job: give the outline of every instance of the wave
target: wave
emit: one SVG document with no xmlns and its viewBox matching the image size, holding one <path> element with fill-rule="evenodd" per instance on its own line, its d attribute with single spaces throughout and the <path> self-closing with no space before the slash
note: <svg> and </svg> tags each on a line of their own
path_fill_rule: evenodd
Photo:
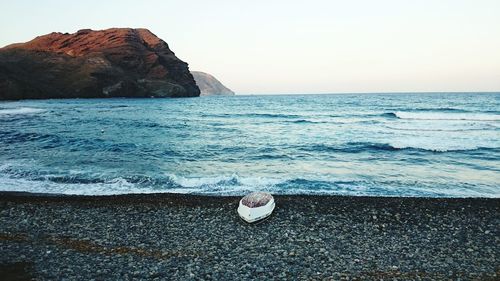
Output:
<svg viewBox="0 0 500 281">
<path fill-rule="evenodd" d="M 453 121 L 457 120 L 470 121 L 500 121 L 500 115 L 495 114 L 473 113 L 451 113 L 429 112 L 407 112 L 399 111 L 392 113 L 385 113 L 386 117 L 387 116 L 395 117 L 400 119 L 417 120 L 438 120 Z"/>
<path fill-rule="evenodd" d="M 6 130 L 4 131 L 0 131 L 1 143 L 8 144 L 28 142 L 28 141 L 39 142 L 53 141 L 54 142 L 58 141 L 60 138 L 56 135 L 42 133 L 32 132 L 28 132 L 10 131 Z"/>
<path fill-rule="evenodd" d="M 215 186 L 239 185 L 254 186 L 262 186 L 279 183 L 280 181 L 258 177 L 240 178 L 237 174 L 209 177 L 184 177 L 173 174 L 146 175 L 142 174 L 122 175 L 97 173 L 93 172 L 71 172 L 68 174 L 54 174 L 47 170 L 41 170 L 33 169 L 37 166 L 34 162 L 14 165 L 10 164 L 0 165 L 0 174 L 13 179 L 21 179 L 33 181 L 54 183 L 59 184 L 79 185 L 96 184 L 108 184 L 125 183 L 149 187 L 159 186 L 169 188 L 174 188 L 183 187 L 188 188 L 192 187 Z"/>
<path fill-rule="evenodd" d="M 315 117 L 346 118 L 374 118 L 381 117 L 415 120 L 459 120 L 482 121 L 500 121 L 500 115 L 492 112 L 487 112 L 477 113 L 461 109 L 451 108 L 423 108 L 409 111 L 401 111 L 381 113 L 350 114 L 342 115 L 337 114 L 333 115 L 315 115 Z M 298 119 L 289 121 L 287 122 L 300 123 L 325 123 L 327 122 L 303 119 L 305 116 L 293 114 L 281 114 L 259 113 L 245 113 L 243 114 L 205 114 L 201 117 L 243 118 L 283 119 Z"/>
<path fill-rule="evenodd" d="M 32 142 L 37 144 L 37 147 L 45 149 L 64 147 L 71 151 L 84 151 L 95 150 L 113 152 L 129 152 L 134 150 L 137 148 L 137 144 L 128 142 L 114 142 L 99 138 L 88 138 L 66 137 L 59 135 L 36 132 L 4 131 L 0 131 L 0 144 L 11 144 Z"/>
<path fill-rule="evenodd" d="M 284 182 L 285 180 L 256 177 L 241 177 L 235 174 L 210 177 L 186 177 L 174 175 L 161 175 L 153 177 L 145 175 L 123 176 L 115 176 L 87 173 L 64 175 L 53 175 L 38 171 L 20 170 L 13 168 L 0 168 L 0 183 L 1 191 L 20 191 L 38 193 L 49 193 L 75 195 L 106 195 L 140 193 L 188 193 L 211 194 L 240 194 L 255 190 L 265 190 L 271 186 Z"/>
<path fill-rule="evenodd" d="M 366 152 L 373 151 L 371 152 L 380 151 L 394 151 L 398 149 L 387 144 L 370 143 L 356 142 L 352 142 L 343 144 L 336 146 L 332 145 L 320 144 L 316 144 L 304 146 L 299 147 L 299 150 L 310 152 L 329 152 L 350 153 L 355 153 Z"/>
<path fill-rule="evenodd" d="M 461 113 L 468 113 L 472 111 L 462 109 L 446 107 L 442 107 L 440 108 L 419 108 L 413 109 L 410 111 L 419 112 L 444 112 Z"/>
<path fill-rule="evenodd" d="M 130 176 L 106 177 L 102 175 L 90 174 L 49 176 L 34 178 L 26 175 L 33 175 L 38 173 L 28 173 L 21 177 L 10 177 L 5 174 L 6 170 L 0 167 L 0 185 L 3 191 L 15 191 L 75 195 L 108 195 L 142 193 L 178 193 L 216 195 L 242 195 L 252 191 L 267 191 L 276 194 L 326 194 L 364 196 L 385 196 L 444 197 L 469 197 L 473 196 L 500 197 L 496 188 L 487 186 L 478 191 L 468 187 L 451 189 L 446 185 L 440 186 L 433 182 L 405 182 L 381 180 L 355 180 L 330 178 L 317 178 L 297 177 L 281 178 L 259 177 L 243 177 L 236 174 L 202 177 L 188 177 L 176 175 L 165 175 L 155 178 L 143 175 Z"/>
<path fill-rule="evenodd" d="M 22 107 L 20 108 L 16 108 L 0 109 L 0 116 L 11 115 L 23 115 L 40 113 L 45 111 L 45 110 L 37 108 L 26 107 Z"/>
<path fill-rule="evenodd" d="M 392 112 L 387 112 L 389 113 L 385 113 L 381 114 L 381 116 L 386 117 L 393 118 L 397 118 L 397 115 L 396 114 Z"/>
<path fill-rule="evenodd" d="M 297 119 L 299 120 L 287 121 L 291 123 L 302 124 L 313 124 L 328 123 L 328 122 L 322 121 L 315 121 L 303 119 Z M 331 123 L 336 123 L 334 122 L 330 122 Z"/>
<path fill-rule="evenodd" d="M 290 114 L 281 114 L 261 113 L 243 113 L 239 114 L 204 114 L 200 116 L 203 117 L 218 117 L 229 118 L 233 117 L 238 118 L 242 117 L 261 118 L 298 118 L 302 117 L 300 115 Z"/>
<path fill-rule="evenodd" d="M 397 127 L 385 125 L 383 125 L 383 127 L 391 130 L 403 131 L 422 132 L 459 132 L 480 131 L 495 131 L 499 129 L 499 127 L 493 126 L 483 126 L 476 128 L 471 128 L 449 129 L 435 129 L 416 127 Z"/>
<path fill-rule="evenodd" d="M 486 151 L 500 151 L 500 148 L 482 147 L 460 147 L 446 148 L 438 147 L 432 148 L 421 146 L 401 146 L 384 143 L 360 142 L 349 142 L 347 143 L 336 146 L 321 144 L 314 144 L 312 145 L 299 147 L 300 150 L 311 152 L 335 152 L 342 153 L 383 152 L 396 152 L 400 151 L 415 152 L 431 152 L 435 153 L 454 152 Z"/>
</svg>

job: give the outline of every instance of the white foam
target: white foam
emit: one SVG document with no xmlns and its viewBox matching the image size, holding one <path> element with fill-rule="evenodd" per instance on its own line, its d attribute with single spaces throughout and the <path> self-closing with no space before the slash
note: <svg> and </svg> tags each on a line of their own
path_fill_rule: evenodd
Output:
<svg viewBox="0 0 500 281">
<path fill-rule="evenodd" d="M 93 178 L 102 178 L 103 181 L 89 183 L 83 182 L 66 182 L 50 181 L 52 174 L 37 175 L 33 178 L 28 177 L 19 178 L 16 173 L 12 173 L 11 168 L 29 166 L 29 163 L 16 161 L 12 163 L 0 163 L 0 191 L 9 191 L 54 194 L 77 195 L 108 195 L 166 193 L 197 194 L 221 196 L 226 195 L 242 195 L 255 191 L 266 191 L 275 194 L 328 194 L 362 196 L 402 196 L 461 197 L 490 197 L 499 198 L 500 194 L 495 184 L 489 183 L 481 186 L 461 187 L 452 186 L 445 188 L 434 186 L 435 180 L 428 183 L 422 182 L 416 187 L 412 181 L 398 185 L 367 181 L 344 181 L 336 176 L 315 174 L 297 178 L 284 177 L 280 178 L 266 176 L 262 177 L 241 176 L 237 174 L 230 174 L 215 176 L 181 176 L 170 174 L 165 174 L 163 179 L 167 179 L 164 184 L 147 184 L 137 183 L 136 177 L 132 182 L 125 177 L 115 177 L 98 174 L 89 175 Z M 81 174 L 85 171 L 75 171 L 70 174 Z M 314 181 L 332 184 L 323 184 L 315 185 Z"/>
<path fill-rule="evenodd" d="M 500 121 L 500 115 L 496 114 L 467 113 L 453 113 L 431 112 L 399 112 L 395 112 L 396 116 L 401 119 L 426 120 L 459 120 L 480 121 Z"/>
<path fill-rule="evenodd" d="M 268 186 L 278 184 L 286 181 L 282 179 L 278 179 L 259 177 L 241 177 L 236 174 L 233 174 L 229 176 L 224 176 L 224 175 L 213 177 L 185 177 L 169 174 L 168 176 L 176 183 L 181 186 L 189 188 L 206 186 L 213 185 L 228 185 L 235 186 L 233 185 L 248 186 Z"/>
<path fill-rule="evenodd" d="M 122 194 L 145 193 L 156 193 L 157 191 L 151 188 L 140 188 L 124 180 L 116 180 L 115 182 L 86 184 L 82 183 L 66 183 L 62 184 L 49 181 L 39 181 L 24 179 L 4 177 L 0 177 L 0 181 L 1 191 L 27 192 L 36 193 L 56 194 L 73 195 L 111 195 Z"/>
<path fill-rule="evenodd" d="M 239 195 L 251 191 L 266 191 L 278 184 L 286 182 L 286 179 L 269 178 L 261 177 L 241 177 L 236 174 L 226 175 L 211 177 L 185 177 L 174 175 L 167 175 L 180 187 L 167 189 L 163 192 L 176 193 L 197 193 L 221 195 L 226 195 L 235 194 Z"/>
<path fill-rule="evenodd" d="M 96 183 L 63 183 L 53 182 L 49 180 L 35 180 L 20 178 L 14 178 L 0 174 L 0 191 L 12 191 L 55 194 L 76 195 L 109 195 L 122 194 L 145 193 L 182 193 L 187 194 L 191 193 L 220 195 L 243 194 L 249 191 L 263 190 L 267 190 L 276 184 L 287 181 L 260 177 L 240 177 L 236 174 L 224 176 L 206 177 L 185 177 L 173 175 L 168 175 L 170 178 L 178 187 L 172 188 L 171 186 L 165 187 L 142 186 L 128 181 L 124 178 L 120 177 L 110 179 L 104 182 Z M 9 165 L 0 165 L 0 171 L 11 166 Z"/>
<path fill-rule="evenodd" d="M 3 115 L 17 115 L 34 114 L 44 112 L 45 110 L 37 108 L 23 107 L 19 108 L 14 108 L 4 109 L 0 109 L 0 116 Z"/>
<path fill-rule="evenodd" d="M 219 196 L 228 195 L 243 195 L 249 192 L 258 191 L 266 191 L 275 194 L 291 194 L 342 195 L 365 196 L 399 196 L 403 195 L 410 196 L 420 196 L 424 195 L 428 196 L 447 197 L 484 197 L 499 198 L 500 196 L 496 187 L 482 187 L 477 190 L 464 189 L 456 190 L 452 188 L 444 190 L 440 189 L 426 188 L 421 186 L 412 189 L 410 186 L 403 192 L 398 188 L 390 187 L 379 187 L 380 190 L 373 191 L 370 185 L 357 185 L 333 188 L 310 189 L 306 186 L 296 187 L 285 189 L 276 185 L 247 185 L 241 184 L 221 186 L 217 185 L 211 186 L 206 186 L 206 181 L 201 178 L 192 178 L 188 179 L 191 183 L 198 182 L 198 184 L 191 187 L 165 188 L 140 187 L 121 178 L 117 178 L 105 183 L 94 183 L 90 184 L 78 183 L 66 183 L 62 184 L 49 181 L 38 181 L 0 176 L 0 191 L 28 192 L 35 193 L 74 195 L 109 195 L 132 194 L 169 193 L 215 195 Z M 253 179 L 243 178 L 240 182 L 258 183 Z M 275 181 L 263 178 L 262 181 L 267 183 Z M 213 183 L 217 177 L 207 178 Z M 384 193 L 384 189 L 391 191 L 387 194 Z"/>
<path fill-rule="evenodd" d="M 468 146 L 453 145 L 441 144 L 435 144 L 433 143 L 429 144 L 423 143 L 417 143 L 407 144 L 400 142 L 395 142 L 389 145 L 397 149 L 417 149 L 430 151 L 441 152 L 461 151 L 468 150 L 473 150 L 479 148 L 476 146 L 472 146 L 474 145 Z"/>
</svg>

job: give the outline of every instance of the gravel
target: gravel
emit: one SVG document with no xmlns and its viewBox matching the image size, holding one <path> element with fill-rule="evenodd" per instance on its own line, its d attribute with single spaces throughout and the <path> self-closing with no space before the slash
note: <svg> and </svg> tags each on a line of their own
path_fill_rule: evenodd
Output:
<svg viewBox="0 0 500 281">
<path fill-rule="evenodd" d="M 38 280 L 130 280 L 138 279 L 159 280 L 169 279 L 186 280 L 213 279 L 217 280 L 316 279 L 354 280 L 359 279 L 410 280 L 457 279 L 466 280 L 500 280 L 500 199 L 443 199 L 322 196 L 275 196 L 276 208 L 271 218 L 256 224 L 246 224 L 236 214 L 239 197 L 213 197 L 167 194 L 84 197 L 80 196 L 54 196 L 17 193 L 0 193 L 0 274 L 2 280 L 21 280 L 32 277 Z"/>
</svg>

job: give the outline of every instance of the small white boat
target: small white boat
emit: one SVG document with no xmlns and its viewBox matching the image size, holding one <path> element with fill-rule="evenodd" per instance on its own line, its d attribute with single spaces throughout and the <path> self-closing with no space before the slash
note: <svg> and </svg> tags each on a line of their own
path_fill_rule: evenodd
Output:
<svg viewBox="0 0 500 281">
<path fill-rule="evenodd" d="M 273 211 L 275 207 L 274 197 L 270 193 L 264 192 L 254 192 L 245 196 L 240 200 L 238 210 L 237 210 L 240 217 L 244 220 L 249 223 L 255 222 L 261 220 L 270 216 Z"/>
</svg>

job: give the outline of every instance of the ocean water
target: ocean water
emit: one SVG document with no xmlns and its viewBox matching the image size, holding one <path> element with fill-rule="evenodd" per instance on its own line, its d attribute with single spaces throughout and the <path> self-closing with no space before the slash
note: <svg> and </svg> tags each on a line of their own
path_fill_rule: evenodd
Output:
<svg viewBox="0 0 500 281">
<path fill-rule="evenodd" d="M 98 195 L 111 194 L 169 192 L 220 195 L 243 194 L 249 191 L 263 190 L 278 194 L 324 194 L 388 196 L 461 197 L 500 197 L 500 93 L 479 94 L 469 93 L 412 94 L 306 95 L 210 97 L 179 99 L 89 99 L 0 102 L 0 190 L 45 193 Z"/>
</svg>

